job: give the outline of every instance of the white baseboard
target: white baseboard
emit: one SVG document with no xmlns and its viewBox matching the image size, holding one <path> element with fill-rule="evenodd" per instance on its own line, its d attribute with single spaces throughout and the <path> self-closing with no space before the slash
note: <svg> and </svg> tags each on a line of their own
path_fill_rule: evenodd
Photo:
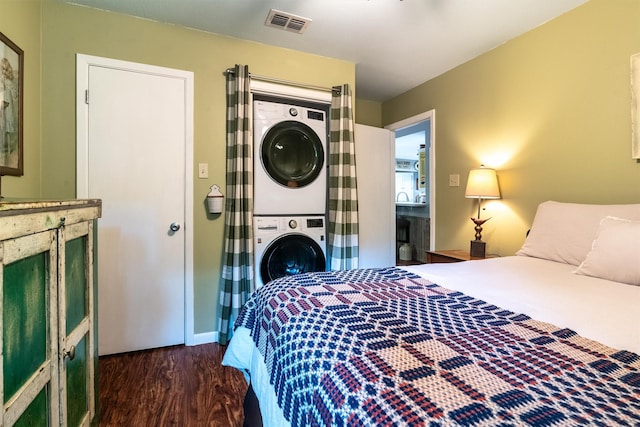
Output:
<svg viewBox="0 0 640 427">
<path fill-rule="evenodd" d="M 213 332 L 208 332 L 196 334 L 193 337 L 193 343 L 187 344 L 188 345 L 198 345 L 210 343 L 217 343 L 218 341 L 218 335 L 219 335 L 217 331 Z"/>
</svg>

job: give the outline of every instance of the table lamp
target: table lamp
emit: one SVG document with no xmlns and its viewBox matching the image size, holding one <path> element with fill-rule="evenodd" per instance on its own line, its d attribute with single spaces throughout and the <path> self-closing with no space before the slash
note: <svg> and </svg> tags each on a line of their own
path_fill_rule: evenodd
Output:
<svg viewBox="0 0 640 427">
<path fill-rule="evenodd" d="M 475 225 L 475 240 L 470 241 L 470 256 L 475 257 L 484 258 L 486 254 L 486 243 L 481 240 L 482 225 L 491 218 L 480 219 L 481 204 L 483 199 L 500 199 L 500 193 L 497 179 L 496 170 L 489 168 L 485 168 L 483 164 L 479 169 L 470 170 L 465 193 L 465 197 L 478 199 L 478 208 L 477 217 L 471 219 Z"/>
</svg>

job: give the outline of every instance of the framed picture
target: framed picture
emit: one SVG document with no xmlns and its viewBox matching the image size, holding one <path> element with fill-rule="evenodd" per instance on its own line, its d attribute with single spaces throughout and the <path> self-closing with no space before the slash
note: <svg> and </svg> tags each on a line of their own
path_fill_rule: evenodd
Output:
<svg viewBox="0 0 640 427">
<path fill-rule="evenodd" d="M 640 52 L 631 56 L 631 95 L 632 103 L 631 107 L 632 129 L 632 159 L 640 159 Z"/>
<path fill-rule="evenodd" d="M 23 70 L 24 54 L 22 50 L 4 35 L 0 31 L 0 176 L 4 175 L 23 176 L 23 90 L 24 74 Z"/>
</svg>

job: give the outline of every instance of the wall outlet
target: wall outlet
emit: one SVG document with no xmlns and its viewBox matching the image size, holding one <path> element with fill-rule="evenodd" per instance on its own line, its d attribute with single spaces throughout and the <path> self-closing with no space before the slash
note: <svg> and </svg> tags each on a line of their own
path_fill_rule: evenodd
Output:
<svg viewBox="0 0 640 427">
<path fill-rule="evenodd" d="M 458 174 L 450 174 L 449 177 L 449 186 L 452 187 L 458 187 L 460 184 L 460 175 Z"/>
<path fill-rule="evenodd" d="M 208 163 L 199 163 L 198 166 L 198 178 L 203 179 L 208 178 L 209 174 L 208 173 Z"/>
</svg>

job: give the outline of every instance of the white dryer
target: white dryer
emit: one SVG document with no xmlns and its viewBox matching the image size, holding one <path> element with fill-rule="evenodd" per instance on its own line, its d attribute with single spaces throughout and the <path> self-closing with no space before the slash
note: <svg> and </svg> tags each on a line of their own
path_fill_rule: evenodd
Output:
<svg viewBox="0 0 640 427">
<path fill-rule="evenodd" d="M 258 100 L 254 102 L 253 132 L 254 146 L 254 215 L 310 215 L 325 214 L 327 210 L 327 145 L 328 125 L 327 112 L 323 110 L 276 102 Z"/>
<path fill-rule="evenodd" d="M 255 216 L 254 221 L 254 258 L 256 287 L 260 287 L 265 283 L 277 278 L 302 273 L 322 271 L 326 271 L 326 257 L 325 216 L 315 216 L 259 217 Z"/>
</svg>

